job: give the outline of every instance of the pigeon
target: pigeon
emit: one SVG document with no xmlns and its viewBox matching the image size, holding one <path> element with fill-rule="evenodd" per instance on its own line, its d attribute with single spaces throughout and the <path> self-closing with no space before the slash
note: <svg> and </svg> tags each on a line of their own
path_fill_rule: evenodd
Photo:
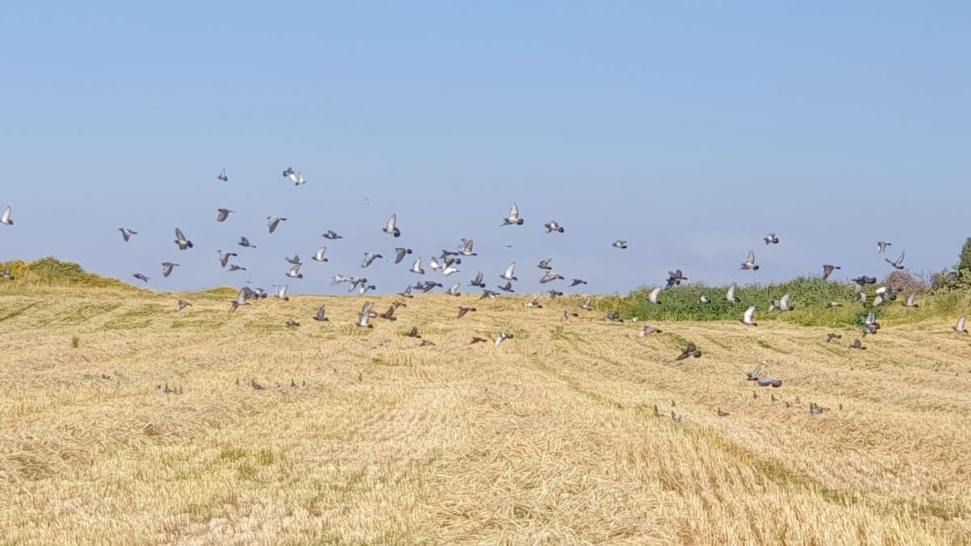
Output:
<svg viewBox="0 0 971 546">
<path fill-rule="evenodd" d="M 523 305 L 527 307 L 537 308 L 541 308 L 543 307 L 538 300 L 539 299 L 535 299 L 530 302 L 523 303 L 525 304 Z"/>
<path fill-rule="evenodd" d="M 709 304 L 711 300 L 709 299 L 707 295 L 702 294 L 698 297 L 697 302 L 697 303 L 702 304 Z"/>
<path fill-rule="evenodd" d="M 616 240 L 616 241 L 612 243 L 612 246 L 619 249 L 627 249 L 628 245 L 627 246 L 627 241 L 623 240 Z"/>
<path fill-rule="evenodd" d="M 177 303 L 176 307 L 176 311 L 180 311 L 186 307 L 192 305 L 192 304 L 184 300 L 180 299 Z"/>
<path fill-rule="evenodd" d="M 827 335 L 826 342 L 830 342 L 835 339 L 840 340 L 842 336 L 839 334 L 832 333 L 828 333 Z"/>
<path fill-rule="evenodd" d="M 639 332 L 638 337 L 642 338 L 652 334 L 658 333 L 662 333 L 662 330 L 652 326 L 646 326 Z"/>
<path fill-rule="evenodd" d="M 861 276 L 850 280 L 855 284 L 855 291 L 858 292 L 863 289 L 866 285 L 871 284 L 875 284 L 878 280 L 874 277 L 869 277 L 865 275 Z"/>
<path fill-rule="evenodd" d="M 460 285 L 460 283 L 456 283 L 450 287 L 447 291 L 448 294 L 454 296 L 459 296 L 461 295 L 459 291 Z"/>
<path fill-rule="evenodd" d="M 551 270 L 552 269 L 550 265 L 551 259 L 545 259 L 541 261 L 540 261 L 537 267 L 541 269 L 547 270 Z"/>
<path fill-rule="evenodd" d="M 382 255 L 374 253 L 365 253 L 365 257 L 362 263 L 361 268 L 367 268 L 375 259 L 380 258 L 384 259 Z"/>
<path fill-rule="evenodd" d="M 425 272 L 421 265 L 422 259 L 420 256 L 415 262 L 411 268 L 410 271 L 414 273 L 423 275 Z"/>
<path fill-rule="evenodd" d="M 368 284 L 364 283 L 365 284 L 362 284 L 358 292 L 361 296 L 365 295 L 369 290 L 373 290 L 376 289 L 376 286 L 372 284 Z"/>
<path fill-rule="evenodd" d="M 469 312 L 475 312 L 476 308 L 468 306 L 461 306 L 459 309 L 457 318 L 462 318 L 466 314 Z"/>
<path fill-rule="evenodd" d="M 770 233 L 765 237 L 762 239 L 764 240 L 766 245 L 773 244 L 777 244 L 781 241 L 777 235 L 773 233 Z"/>
<path fill-rule="evenodd" d="M 288 319 L 286 323 L 285 322 L 285 326 L 290 327 L 298 327 L 300 326 L 299 322 L 296 321 L 292 319 Z"/>
<path fill-rule="evenodd" d="M 542 277 L 539 282 L 542 284 L 545 284 L 557 280 L 563 280 L 564 278 L 563 276 L 554 272 L 549 272 Z"/>
<path fill-rule="evenodd" d="M 780 300 L 776 300 L 772 302 L 768 311 L 771 312 L 777 309 L 781 311 L 787 311 L 791 310 L 790 303 L 790 294 L 784 294 Z"/>
<path fill-rule="evenodd" d="M 887 247 L 892 245 L 893 244 L 889 242 L 879 241 L 877 243 L 878 249 L 878 253 L 883 253 L 886 251 Z"/>
<path fill-rule="evenodd" d="M 241 236 L 240 240 L 238 243 L 239 246 L 251 248 L 257 248 L 256 245 L 252 245 L 246 237 Z"/>
<path fill-rule="evenodd" d="M 561 233 L 564 233 L 564 228 L 555 221 L 551 221 L 543 226 L 546 227 L 547 231 L 546 233 L 550 233 L 554 231 Z"/>
<path fill-rule="evenodd" d="M 366 302 L 363 307 L 361 312 L 359 315 L 359 319 L 356 326 L 363 328 L 373 328 L 373 325 L 369 323 L 371 317 L 373 306 L 370 302 Z"/>
<path fill-rule="evenodd" d="M 571 317 L 578 317 L 579 315 L 575 312 L 570 311 L 565 309 L 562 320 L 564 322 L 568 321 Z"/>
<path fill-rule="evenodd" d="M 221 250 L 216 250 L 219 255 L 219 261 L 222 267 L 225 268 L 231 256 L 232 257 L 236 257 L 238 254 Z"/>
<path fill-rule="evenodd" d="M 135 278 L 141 280 L 146 283 L 150 280 L 148 277 L 140 273 L 137 273 L 132 276 Z"/>
<path fill-rule="evenodd" d="M 585 301 L 580 304 L 579 307 L 584 310 L 592 310 L 592 297 L 588 296 Z"/>
<path fill-rule="evenodd" d="M 619 322 L 617 323 L 623 322 L 619 311 L 612 311 L 614 312 L 609 312 L 605 315 L 605 319 L 614 322 Z"/>
<path fill-rule="evenodd" d="M 477 256 L 477 253 L 472 252 L 474 243 L 474 240 L 462 239 L 462 248 L 460 254 L 464 256 Z"/>
<path fill-rule="evenodd" d="M 822 266 L 823 268 L 823 280 L 827 280 L 835 270 L 841 269 L 841 267 L 827 264 Z"/>
<path fill-rule="evenodd" d="M 335 232 L 331 230 L 329 230 L 321 236 L 324 236 L 322 237 L 332 240 L 341 239 L 344 237 L 340 235 L 339 235 Z"/>
<path fill-rule="evenodd" d="M 14 280 L 14 277 L 11 276 L 11 266 L 7 265 L 5 269 L 1 274 L 0 272 L 0 278 L 10 281 Z"/>
<path fill-rule="evenodd" d="M 688 280 L 680 269 L 675 270 L 677 271 L 671 272 L 669 270 L 669 276 L 667 280 L 666 288 L 670 288 L 673 286 L 680 286 L 682 281 Z"/>
<path fill-rule="evenodd" d="M 840 303 L 835 301 L 831 301 L 826 304 L 826 306 L 832 308 L 836 307 L 840 307 L 843 305 Z"/>
<path fill-rule="evenodd" d="M 969 334 L 965 327 L 966 321 L 966 316 L 962 316 L 958 321 L 956 326 L 954 328 L 955 332 L 962 333 Z"/>
<path fill-rule="evenodd" d="M 755 264 L 755 256 L 754 251 L 750 251 L 745 262 L 741 264 L 740 270 L 751 270 L 755 271 L 759 269 L 759 266 Z"/>
<path fill-rule="evenodd" d="M 288 257 L 285 256 L 285 260 L 289 263 L 295 265 L 302 265 L 302 263 L 299 257 L 299 255 L 295 254 L 292 258 Z"/>
<path fill-rule="evenodd" d="M 125 228 L 118 228 L 118 230 L 122 233 L 123 239 L 127 243 L 132 235 L 136 235 L 139 233 L 131 229 Z"/>
<path fill-rule="evenodd" d="M 385 227 L 381 230 L 387 233 L 392 235 L 396 238 L 400 236 L 400 230 L 396 226 L 396 220 L 397 222 L 396 214 L 392 214 L 388 220 Z"/>
<path fill-rule="evenodd" d="M 409 248 L 404 248 L 399 247 L 395 248 L 395 258 L 395 264 L 399 263 L 403 260 L 405 256 L 414 252 Z"/>
<path fill-rule="evenodd" d="M 858 339 L 856 339 L 853 344 L 852 344 L 848 347 L 851 349 L 863 350 L 866 350 L 866 347 L 862 345 L 861 341 Z"/>
<path fill-rule="evenodd" d="M 172 272 L 174 267 L 179 266 L 180 264 L 169 262 L 164 262 L 161 264 L 163 267 L 163 277 L 168 277 Z"/>
<path fill-rule="evenodd" d="M 267 298 L 267 294 L 262 288 L 258 287 L 257 288 L 253 290 L 254 299 L 263 299 Z"/>
<path fill-rule="evenodd" d="M 497 347 L 498 348 L 501 343 L 506 339 L 510 339 L 514 337 L 513 334 L 510 334 L 503 331 L 499 335 L 496 339 L 495 343 L 495 347 Z"/>
<path fill-rule="evenodd" d="M 877 295 L 871 304 L 871 307 L 875 307 L 874 308 L 879 306 L 883 303 L 884 299 L 881 295 Z"/>
<path fill-rule="evenodd" d="M 583 284 L 588 284 L 587 281 L 581 279 L 573 278 L 570 287 L 574 287 Z"/>
<path fill-rule="evenodd" d="M 325 307 L 323 304 L 318 310 L 314 318 L 315 321 L 320 322 L 330 321 L 325 315 Z"/>
<path fill-rule="evenodd" d="M 563 296 L 563 292 L 557 291 L 554 289 L 552 289 L 547 292 L 550 294 L 551 299 L 554 299 L 559 296 Z"/>
<path fill-rule="evenodd" d="M 736 297 L 737 284 L 733 282 L 727 290 L 725 298 L 729 303 L 736 303 L 740 302 L 740 299 Z"/>
<path fill-rule="evenodd" d="M 728 416 L 731 414 L 729 413 L 724 411 L 719 408 L 717 410 L 717 416 L 722 417 Z"/>
<path fill-rule="evenodd" d="M 289 167 L 283 171 L 282 176 L 285 178 L 287 178 L 295 172 L 292 168 L 293 167 Z"/>
<path fill-rule="evenodd" d="M 296 187 L 305 183 L 305 179 L 301 172 L 293 173 L 291 172 L 287 177 L 293 182 Z"/>
<path fill-rule="evenodd" d="M 511 281 L 507 281 L 507 283 L 503 286 L 499 286 L 498 288 L 503 291 L 511 293 L 515 292 L 514 291 Z"/>
<path fill-rule="evenodd" d="M 176 238 L 175 242 L 178 246 L 180 250 L 184 250 L 188 248 L 193 248 L 193 243 L 187 239 L 183 234 L 179 228 L 175 229 Z"/>
<path fill-rule="evenodd" d="M 911 293 L 907 298 L 902 306 L 909 308 L 918 308 L 919 306 L 915 301 L 916 293 Z"/>
<path fill-rule="evenodd" d="M 753 326 L 757 326 L 757 323 L 754 322 L 754 317 L 756 310 L 756 306 L 750 306 L 744 313 L 741 322 L 746 325 Z"/>
<path fill-rule="evenodd" d="M 749 372 L 745 372 L 748 381 L 755 381 L 759 378 L 761 373 L 762 366 L 760 363 L 756 368 Z"/>
<path fill-rule="evenodd" d="M 217 215 L 216 222 L 224 222 L 227 218 L 229 214 L 236 211 L 228 209 L 223 208 L 219 208 L 217 211 Z"/>
<path fill-rule="evenodd" d="M 647 297 L 648 302 L 652 304 L 660 304 L 660 301 L 658 299 L 661 288 L 659 287 L 654 287 L 650 292 Z"/>
<path fill-rule="evenodd" d="M 902 252 L 896 261 L 891 261 L 887 259 L 884 260 L 897 270 L 903 270 L 904 268 L 903 264 L 905 256 L 905 252 Z"/>
<path fill-rule="evenodd" d="M 289 301 L 288 292 L 288 285 L 284 285 L 280 287 L 275 295 L 279 299 L 285 301 Z"/>
<path fill-rule="evenodd" d="M 473 336 L 472 340 L 471 340 L 470 344 L 483 343 L 488 341 L 487 339 L 476 336 Z"/>
<path fill-rule="evenodd" d="M 956 271 L 950 271 L 945 275 L 943 280 L 944 284 L 951 284 L 956 281 L 960 277 L 960 273 Z"/>
<path fill-rule="evenodd" d="M 453 264 L 453 262 L 448 262 L 442 270 L 442 274 L 445 276 L 449 276 L 455 273 L 460 272 Z"/>
<path fill-rule="evenodd" d="M 508 217 L 504 219 L 503 224 L 500 225 L 500 227 L 507 225 L 522 225 L 524 221 L 520 216 L 519 210 L 516 204 L 514 202 L 509 213 Z"/>
<path fill-rule="evenodd" d="M 420 339 L 422 337 L 421 336 L 418 331 L 417 327 L 413 327 L 410 331 L 404 334 L 404 336 L 409 337 Z"/>
<path fill-rule="evenodd" d="M 689 342 L 686 348 L 682 350 L 682 353 L 674 360 L 679 361 L 688 358 L 689 356 L 697 358 L 701 357 L 702 353 L 698 350 L 693 342 Z"/>
<path fill-rule="evenodd" d="M 756 380 L 756 384 L 760 387 L 765 387 L 770 386 L 774 388 L 778 388 L 782 385 L 782 381 L 776 379 L 768 375 L 760 377 Z"/>
<path fill-rule="evenodd" d="M 228 272 L 243 271 L 247 271 L 246 267 L 244 267 L 234 264 L 230 264 L 229 267 Z"/>
<path fill-rule="evenodd" d="M 0 223 L 7 225 L 12 225 L 15 223 L 11 219 L 11 207 L 8 205 L 3 214 L 0 218 Z"/>
<path fill-rule="evenodd" d="M 397 320 L 397 317 L 394 317 L 394 313 L 396 306 L 391 305 L 387 311 L 378 315 L 381 318 L 391 321 Z"/>
<path fill-rule="evenodd" d="M 657 406 L 658 405 L 654 405 L 653 412 L 655 417 L 658 418 L 663 418 L 666 416 L 661 412 L 660 412 Z"/>
<path fill-rule="evenodd" d="M 412 293 L 412 288 L 409 284 L 403 292 L 399 292 L 398 295 L 403 297 L 406 298 L 412 298 L 414 297 Z"/>
<path fill-rule="evenodd" d="M 682 414 L 676 414 L 672 409 L 671 412 L 671 416 L 672 420 L 676 423 L 680 423 L 682 420 Z"/>
<path fill-rule="evenodd" d="M 823 412 L 828 410 L 828 408 L 821 407 L 814 403 L 810 403 L 810 413 L 815 415 L 818 414 L 822 414 Z"/>
<path fill-rule="evenodd" d="M 228 182 L 228 177 L 226 173 L 226 170 L 223 168 L 217 178 L 218 179 L 224 182 Z"/>
<path fill-rule="evenodd" d="M 299 272 L 303 264 L 297 264 L 293 265 L 286 274 L 288 277 L 293 278 L 299 279 L 303 278 L 303 274 Z"/>
<path fill-rule="evenodd" d="M 519 279 L 515 275 L 516 262 L 511 262 L 502 275 L 500 275 L 500 278 L 511 281 L 516 281 Z"/>
<path fill-rule="evenodd" d="M 432 257 L 429 261 L 429 267 L 433 270 L 441 270 L 442 266 L 435 257 Z"/>
<path fill-rule="evenodd" d="M 326 262 L 329 260 L 325 256 L 327 249 L 326 247 L 320 247 L 312 256 L 312 260 L 318 262 Z"/>
<path fill-rule="evenodd" d="M 496 298 L 498 294 L 496 292 L 486 289 L 484 289 L 482 295 L 481 295 L 479 300 L 488 298 L 492 299 Z"/>
<path fill-rule="evenodd" d="M 428 281 L 421 289 L 426 293 L 435 288 L 436 287 L 441 287 L 444 286 L 440 283 L 435 282 L 431 281 Z"/>
<path fill-rule="evenodd" d="M 865 292 L 859 291 L 856 295 L 854 299 L 854 302 L 858 300 L 865 304 L 867 302 L 868 298 L 868 297 Z"/>
<path fill-rule="evenodd" d="M 267 217 L 267 224 L 270 235 L 274 232 L 278 225 L 282 221 L 287 221 L 287 218 L 283 217 Z"/>
<path fill-rule="evenodd" d="M 436 344 L 428 340 L 424 340 L 420 343 L 419 347 L 429 346 L 433 346 Z"/>
</svg>

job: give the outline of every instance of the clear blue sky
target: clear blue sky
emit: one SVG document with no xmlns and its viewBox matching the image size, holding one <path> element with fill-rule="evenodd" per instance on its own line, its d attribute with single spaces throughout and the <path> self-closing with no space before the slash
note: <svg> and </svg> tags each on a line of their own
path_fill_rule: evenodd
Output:
<svg viewBox="0 0 971 546">
<path fill-rule="evenodd" d="M 537 261 L 552 256 L 555 271 L 589 280 L 591 292 L 613 292 L 662 281 L 667 271 L 680 266 L 692 280 L 765 282 L 818 272 L 824 262 L 843 266 L 839 280 L 864 273 L 881 277 L 892 270 L 875 251 L 878 238 L 893 242 L 888 258 L 906 250 L 909 271 L 931 271 L 952 265 L 970 228 L 968 208 L 971 137 L 970 5 L 963 2 L 721 2 L 521 3 L 517 2 L 223 3 L 48 2 L 7 5 L 0 23 L 0 206 L 13 205 L 15 226 L 0 226 L 0 260 L 55 256 L 130 282 L 135 271 L 150 275 L 153 289 L 194 289 L 218 285 L 269 285 L 286 281 L 284 255 L 301 254 L 307 278 L 290 282 L 292 291 L 338 293 L 328 282 L 334 273 L 358 275 L 365 250 L 391 255 L 400 243 L 426 258 L 472 237 L 481 256 L 463 263 L 463 286 L 480 269 L 492 287 L 510 259 L 521 265 L 519 291 L 539 290 Z M 417 281 L 406 263 L 378 262 L 363 272 L 385 293 Z M 216 248 L 238 250 L 248 273 L 225 273 L 216 262 Z M 498 228 L 512 201 L 519 202 L 525 225 Z M 395 241 L 379 230 L 394 211 L 404 235 Z M 279 174 L 289 165 L 303 172 L 308 184 L 296 188 Z M 181 253 L 172 242 L 177 224 L 197 246 Z M 757 251 L 762 270 L 737 271 L 749 248 Z M 566 226 L 566 234 L 544 235 L 542 224 L 554 218 Z M 308 259 L 325 242 L 332 262 L 321 266 Z M 268 214 L 290 218 L 271 236 L 265 227 Z M 240 211 L 223 224 L 214 222 L 218 206 Z M 161 278 L 160 261 L 183 264 L 169 279 Z M 124 245 L 117 227 L 134 227 L 140 234 Z M 783 243 L 766 249 L 760 238 L 772 230 Z M 329 227 L 347 237 L 335 243 L 319 237 Z M 248 251 L 235 245 L 244 234 L 260 248 Z M 609 247 L 617 237 L 630 241 L 626 252 Z M 225 166 L 230 182 L 215 180 Z"/>
</svg>

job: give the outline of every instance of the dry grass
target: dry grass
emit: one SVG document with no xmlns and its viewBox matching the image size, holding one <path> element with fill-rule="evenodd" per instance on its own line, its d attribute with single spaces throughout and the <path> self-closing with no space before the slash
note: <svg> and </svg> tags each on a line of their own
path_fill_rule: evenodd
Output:
<svg viewBox="0 0 971 546">
<path fill-rule="evenodd" d="M 408 302 L 395 324 L 376 318 L 373 332 L 351 326 L 363 299 L 296 297 L 288 303 L 269 300 L 228 315 L 227 297 L 183 295 L 196 305 L 176 314 L 172 297 L 131 290 L 48 288 L 0 292 L 0 523 L 4 541 L 20 544 L 394 544 L 411 543 L 962 544 L 971 542 L 971 341 L 952 332 L 950 318 L 884 320 L 880 334 L 866 338 L 867 352 L 846 349 L 858 331 L 844 330 L 842 343 L 826 344 L 823 330 L 772 320 L 753 330 L 732 322 L 660 323 L 665 333 L 638 340 L 639 324 L 603 322 L 598 311 L 563 324 L 561 300 L 526 310 L 519 299 L 474 302 L 479 311 L 455 321 L 457 306 L 474 298 L 420 297 Z M 757 390 L 739 373 L 760 362 L 785 383 L 781 389 Z M 500 346 L 467 344 L 473 335 L 492 337 L 503 328 L 517 336 Z M 704 357 L 673 362 L 684 339 L 696 342 Z M 684 423 L 653 417 L 653 404 L 669 412 L 673 399 Z M 413 326 L 438 345 L 427 348 L 400 334 Z M 323 301 L 333 322 L 322 326 L 310 319 Z M 822 415 L 809 415 L 810 400 L 833 409 Z M 158 394 L 155 385 L 168 383 L 185 394 Z M 282 326 L 289 317 L 302 322 L 295 330 Z M 371 298 L 383 312 L 391 299 Z M 269 388 L 249 387 L 252 377 Z"/>
</svg>

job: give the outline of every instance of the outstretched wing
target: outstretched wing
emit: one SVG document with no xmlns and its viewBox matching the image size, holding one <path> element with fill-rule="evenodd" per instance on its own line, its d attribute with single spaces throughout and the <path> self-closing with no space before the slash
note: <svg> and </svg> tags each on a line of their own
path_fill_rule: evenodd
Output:
<svg viewBox="0 0 971 546">
<path fill-rule="evenodd" d="M 513 262 L 512 261 L 505 271 L 504 277 L 506 278 L 510 278 L 514 275 L 516 264 L 517 263 Z"/>
<path fill-rule="evenodd" d="M 392 214 L 390 218 L 388 219 L 386 227 L 386 231 L 390 233 L 394 231 L 396 222 L 396 213 Z"/>
<path fill-rule="evenodd" d="M 518 205 L 514 202 L 510 210 L 509 217 L 510 218 L 518 218 L 519 214 Z"/>
<path fill-rule="evenodd" d="M 755 255 L 754 251 L 749 251 L 749 252 L 747 256 L 746 263 L 754 264 L 755 260 Z"/>
<path fill-rule="evenodd" d="M 186 241 L 186 239 L 184 235 L 179 228 L 175 228 L 175 232 L 177 240 L 180 241 Z"/>
<path fill-rule="evenodd" d="M 743 317 L 745 322 L 750 323 L 753 321 L 756 309 L 756 306 L 750 306 L 744 313 Z"/>
</svg>

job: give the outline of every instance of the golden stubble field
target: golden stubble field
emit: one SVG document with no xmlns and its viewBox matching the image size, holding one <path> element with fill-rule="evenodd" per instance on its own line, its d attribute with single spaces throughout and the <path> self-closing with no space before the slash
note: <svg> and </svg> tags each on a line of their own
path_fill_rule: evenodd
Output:
<svg viewBox="0 0 971 546">
<path fill-rule="evenodd" d="M 576 307 L 577 299 L 543 300 L 544 309 L 526 309 L 520 296 L 491 301 L 435 295 L 408 300 L 395 323 L 375 318 L 373 331 L 353 326 L 365 297 L 293 297 L 289 303 L 268 299 L 228 315 L 230 296 L 182 295 L 195 306 L 175 313 L 176 297 L 129 290 L 53 289 L 0 296 L 0 542 L 14 544 L 516 544 L 603 543 L 626 544 L 963 544 L 971 542 L 971 338 L 954 333 L 944 316 L 896 326 L 888 321 L 878 335 L 865 338 L 866 352 L 846 348 L 859 331 L 843 329 L 841 342 L 825 343 L 827 330 L 767 321 L 752 329 L 737 323 L 662 323 L 663 334 L 637 339 L 641 323 L 609 323 L 595 310 L 563 323 L 563 309 Z M 741 374 L 759 363 L 784 383 L 780 389 L 758 389 Z M 516 335 L 499 347 L 468 344 L 473 334 L 493 339 L 501 329 Z M 688 339 L 705 354 L 699 359 L 673 360 Z M 653 405 L 669 413 L 674 402 L 683 422 L 653 416 Z M 320 303 L 326 303 L 331 323 L 319 324 L 311 319 Z M 434 347 L 400 335 L 415 325 Z M 476 305 L 478 311 L 456 321 L 459 303 Z M 158 384 L 183 389 L 184 394 L 159 394 Z M 376 311 L 384 311 L 393 298 L 374 297 Z M 810 401 L 832 409 L 811 416 Z M 302 323 L 298 329 L 283 326 L 290 317 Z"/>
</svg>

